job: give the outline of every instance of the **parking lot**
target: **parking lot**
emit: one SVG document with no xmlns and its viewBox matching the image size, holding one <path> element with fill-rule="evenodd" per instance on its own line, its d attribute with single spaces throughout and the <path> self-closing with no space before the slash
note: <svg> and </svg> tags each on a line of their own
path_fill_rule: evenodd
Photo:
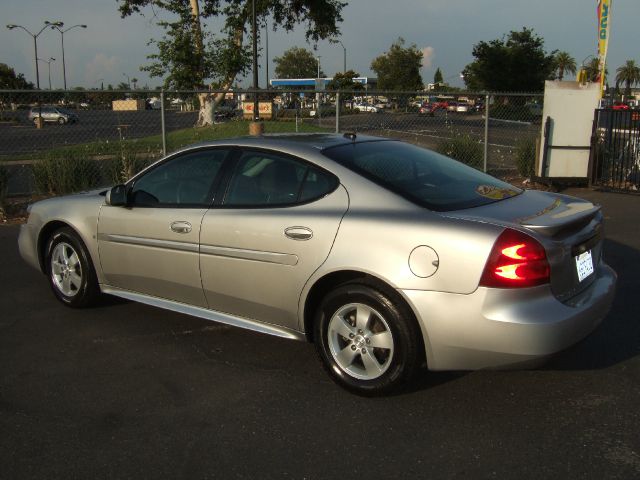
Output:
<svg viewBox="0 0 640 480">
<path fill-rule="evenodd" d="M 591 336 L 536 370 L 423 373 L 409 391 L 389 398 L 365 399 L 344 392 L 326 377 L 311 345 L 261 335 L 133 303 L 112 300 L 97 308 L 71 311 L 54 300 L 44 276 L 27 266 L 17 254 L 17 226 L 1 226 L 0 314 L 0 478 L 277 478 L 314 479 L 346 477 L 363 478 L 620 478 L 640 478 L 640 324 L 637 305 L 640 282 L 637 269 L 640 264 L 640 197 L 581 189 L 567 191 L 602 204 L 606 220 L 605 258 L 619 274 L 618 294 L 608 317 Z"/>
</svg>

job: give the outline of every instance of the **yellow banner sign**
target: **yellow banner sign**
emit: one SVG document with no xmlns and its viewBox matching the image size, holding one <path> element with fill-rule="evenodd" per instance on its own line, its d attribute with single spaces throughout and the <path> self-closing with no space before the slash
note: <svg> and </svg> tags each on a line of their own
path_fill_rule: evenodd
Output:
<svg viewBox="0 0 640 480">
<path fill-rule="evenodd" d="M 597 12 L 598 18 L 598 45 L 599 67 L 599 81 L 601 85 L 601 90 L 604 85 L 604 81 L 606 64 L 606 58 L 610 33 L 610 28 L 611 22 L 610 20 L 612 0 L 598 0 Z"/>
</svg>

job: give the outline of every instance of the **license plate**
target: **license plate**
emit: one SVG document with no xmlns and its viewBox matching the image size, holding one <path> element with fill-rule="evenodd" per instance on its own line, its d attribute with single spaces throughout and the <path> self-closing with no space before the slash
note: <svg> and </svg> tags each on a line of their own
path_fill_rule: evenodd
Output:
<svg viewBox="0 0 640 480">
<path fill-rule="evenodd" d="M 593 262 L 592 257 L 591 251 L 589 250 L 575 257 L 576 261 L 576 266 L 577 270 L 578 278 L 580 282 L 582 281 L 594 272 Z"/>
</svg>

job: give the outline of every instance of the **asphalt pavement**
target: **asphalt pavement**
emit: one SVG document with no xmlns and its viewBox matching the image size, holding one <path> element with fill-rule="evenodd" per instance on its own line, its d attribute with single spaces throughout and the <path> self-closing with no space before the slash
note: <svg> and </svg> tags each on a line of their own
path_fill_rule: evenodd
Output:
<svg viewBox="0 0 640 480">
<path fill-rule="evenodd" d="M 328 380 L 316 358 L 312 345 L 257 334 L 129 302 L 111 301 L 99 308 L 71 310 L 55 301 L 44 276 L 20 260 L 16 245 L 18 226 L 0 226 L 0 381 L 0 479 L 115 478 L 250 478 L 318 479 L 333 478 L 575 478 L 640 479 L 640 321 L 638 315 L 640 248 L 640 196 L 573 190 L 574 194 L 602 203 L 606 219 L 605 258 L 619 274 L 619 289 L 611 313 L 592 335 L 535 371 L 423 373 L 410 391 L 389 398 L 365 399 L 345 392 Z"/>
</svg>

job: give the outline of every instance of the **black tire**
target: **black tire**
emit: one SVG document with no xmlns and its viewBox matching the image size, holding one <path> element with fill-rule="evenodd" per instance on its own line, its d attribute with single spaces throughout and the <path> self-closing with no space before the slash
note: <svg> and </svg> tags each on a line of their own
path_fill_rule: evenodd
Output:
<svg viewBox="0 0 640 480">
<path fill-rule="evenodd" d="M 317 353 L 325 369 L 336 383 L 356 394 L 368 396 L 375 396 L 388 394 L 400 389 L 407 384 L 419 368 L 423 355 L 423 350 L 420 331 L 411 312 L 406 305 L 381 289 L 366 285 L 353 283 L 343 285 L 330 292 L 322 301 L 316 314 L 314 336 Z M 359 329 L 356 322 L 349 322 L 360 314 L 358 308 L 362 308 L 363 318 L 368 317 L 365 329 Z M 385 337 L 385 347 L 377 349 L 374 345 L 380 342 L 381 334 Z M 387 330 L 390 334 L 391 348 L 386 348 L 386 344 L 389 340 Z M 351 363 L 343 361 L 343 356 L 351 357 Z M 343 325 L 347 325 L 343 335 L 337 331 L 342 329 Z M 371 370 L 365 364 L 373 365 Z M 378 362 L 372 364 L 371 358 Z M 349 314 L 349 309 L 355 310 Z"/>
<path fill-rule="evenodd" d="M 66 121 L 64 117 L 59 117 L 58 120 L 58 124 L 63 125 L 65 125 Z"/>
<path fill-rule="evenodd" d="M 94 267 L 84 244 L 77 234 L 70 227 L 64 227 L 55 231 L 49 239 L 46 248 L 46 271 L 50 285 L 55 296 L 64 304 L 70 307 L 77 308 L 89 307 L 97 303 L 100 297 L 100 291 Z"/>
</svg>

